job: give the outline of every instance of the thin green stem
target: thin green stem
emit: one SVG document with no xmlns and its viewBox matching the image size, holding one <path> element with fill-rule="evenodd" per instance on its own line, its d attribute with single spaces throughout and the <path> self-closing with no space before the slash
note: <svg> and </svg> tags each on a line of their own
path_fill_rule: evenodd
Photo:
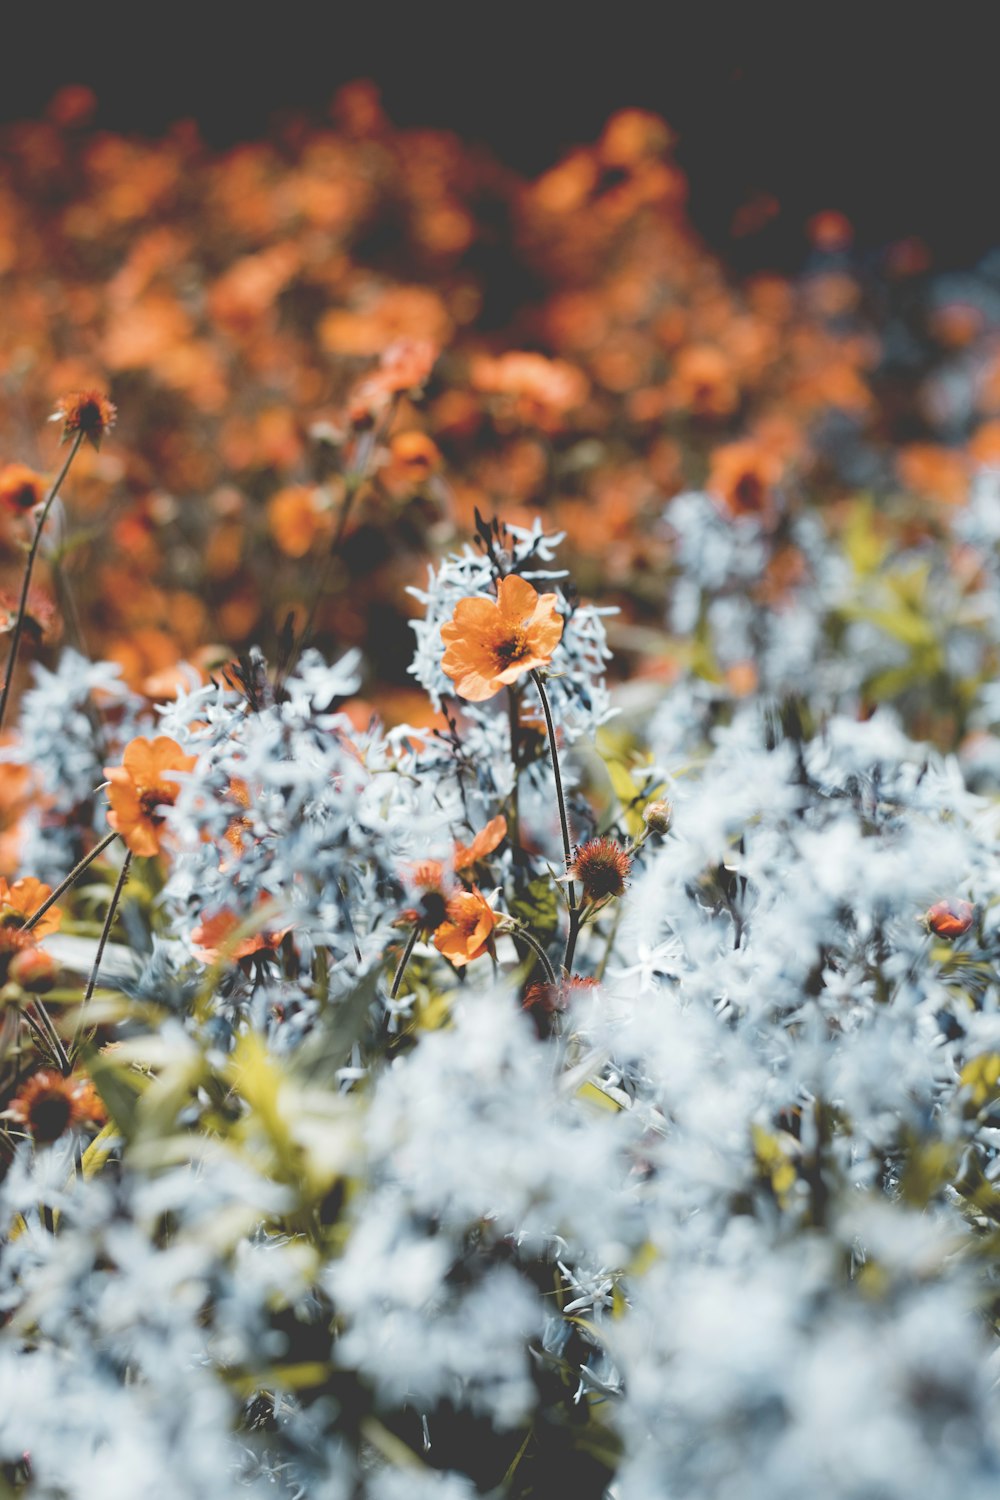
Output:
<svg viewBox="0 0 1000 1500">
<path fill-rule="evenodd" d="M 0 698 L 0 730 L 2 730 L 14 677 L 27 609 L 27 602 L 33 570 L 43 531 L 53 503 L 85 436 L 81 430 L 76 436 L 63 466 L 42 507 L 27 559 L 18 610 L 13 631 L 5 681 Z"/>
<path fill-rule="evenodd" d="M 390 999 L 394 1000 L 399 992 L 405 972 L 421 929 L 419 922 L 412 927 L 396 968 L 390 991 Z"/>
<path fill-rule="evenodd" d="M 97 983 L 100 968 L 118 907 L 129 874 L 133 851 L 127 850 L 115 888 L 111 898 L 107 915 L 98 945 L 97 951 L 76 1025 L 76 1038 L 78 1038 L 82 1029 L 85 1010 L 93 996 Z"/>
<path fill-rule="evenodd" d="M 35 927 L 54 904 L 74 883 L 79 877 L 109 846 L 119 835 L 116 831 L 112 831 L 89 853 L 81 859 L 69 874 L 51 894 L 40 907 L 33 912 L 23 925 L 23 930 L 28 931 Z"/>
</svg>

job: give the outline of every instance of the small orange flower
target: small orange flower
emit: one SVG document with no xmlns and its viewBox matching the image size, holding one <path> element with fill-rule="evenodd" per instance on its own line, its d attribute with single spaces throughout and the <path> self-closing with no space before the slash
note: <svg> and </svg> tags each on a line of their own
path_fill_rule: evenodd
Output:
<svg viewBox="0 0 1000 1500">
<path fill-rule="evenodd" d="M 61 441 L 68 441 L 80 433 L 96 449 L 100 448 L 103 439 L 117 419 L 117 408 L 107 397 L 97 390 L 87 390 L 69 394 L 58 399 L 51 421 L 62 421 Z"/>
<path fill-rule="evenodd" d="M 606 835 L 586 841 L 576 848 L 574 859 L 567 868 L 567 877 L 582 884 L 585 901 L 594 904 L 622 895 L 631 867 L 631 855 L 618 843 Z"/>
<path fill-rule="evenodd" d="M 44 993 L 53 987 L 58 971 L 58 964 L 51 954 L 31 943 L 14 954 L 10 961 L 8 976 L 14 983 L 33 993 Z"/>
<path fill-rule="evenodd" d="M 0 508 L 12 514 L 19 515 L 33 509 L 45 499 L 45 486 L 41 476 L 24 464 L 12 463 L 0 468 Z"/>
<path fill-rule="evenodd" d="M 477 888 L 473 886 L 472 890 L 457 892 L 447 903 L 445 920 L 435 932 L 434 943 L 440 952 L 459 968 L 492 949 L 492 934 L 500 918 Z"/>
<path fill-rule="evenodd" d="M 502 814 L 492 820 L 475 835 L 470 845 L 455 842 L 454 863 L 456 871 L 468 870 L 495 851 L 507 834 L 507 820 Z"/>
<path fill-rule="evenodd" d="M 242 924 L 242 920 L 228 908 L 224 908 L 210 915 L 204 914 L 201 922 L 192 934 L 192 944 L 195 955 L 206 964 L 214 963 L 224 951 L 228 959 L 234 962 L 261 951 L 276 951 L 291 928 L 266 929 L 246 937 L 233 945 L 231 941 L 232 937 Z"/>
<path fill-rule="evenodd" d="M 962 936 L 971 928 L 974 918 L 974 906 L 966 900 L 950 901 L 944 900 L 932 905 L 925 914 L 923 919 L 929 929 L 937 936 L 952 939 Z"/>
<path fill-rule="evenodd" d="M 32 876 L 18 879 L 12 886 L 0 876 L 0 923 L 19 925 L 21 921 L 26 920 L 41 906 L 52 893 L 52 887 Z M 50 908 L 42 919 L 32 930 L 32 940 L 36 941 L 60 928 L 62 910 L 56 906 Z"/>
<path fill-rule="evenodd" d="M 37 1144 L 51 1144 L 68 1130 L 86 1123 L 101 1123 L 106 1117 L 104 1109 L 89 1080 L 78 1077 L 64 1077 L 57 1071 L 45 1068 L 38 1071 L 24 1084 L 12 1101 L 8 1114 L 9 1118 L 25 1126 Z"/>
<path fill-rule="evenodd" d="M 133 854 L 151 856 L 161 852 L 164 816 L 161 808 L 174 805 L 180 788 L 178 782 L 168 773 L 192 771 L 198 758 L 186 754 L 172 738 L 161 736 L 152 740 L 138 736 L 126 746 L 121 767 L 104 767 L 104 773 L 110 782 L 108 822 L 122 837 Z"/>
<path fill-rule="evenodd" d="M 783 465 L 779 459 L 761 445 L 750 439 L 720 446 L 713 455 L 707 485 L 708 491 L 720 498 L 731 515 L 769 515 L 773 507 L 774 487 L 781 478 Z"/>
<path fill-rule="evenodd" d="M 442 626 L 441 637 L 446 648 L 441 669 L 455 682 L 457 693 L 470 701 L 481 702 L 495 695 L 503 686 L 512 684 L 527 672 L 547 666 L 562 635 L 563 621 L 556 609 L 557 596 L 553 593 L 540 596 L 530 583 L 514 574 L 498 581 L 496 602 L 479 596 L 459 600 L 452 618 Z"/>
</svg>

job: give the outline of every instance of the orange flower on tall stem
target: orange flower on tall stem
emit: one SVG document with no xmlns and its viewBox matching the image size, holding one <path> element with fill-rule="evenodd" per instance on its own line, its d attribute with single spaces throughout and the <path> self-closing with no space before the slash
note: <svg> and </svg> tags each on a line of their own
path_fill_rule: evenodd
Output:
<svg viewBox="0 0 1000 1500">
<path fill-rule="evenodd" d="M 499 916 L 479 890 L 475 887 L 468 891 L 461 891 L 452 896 L 446 906 L 446 918 L 434 935 L 434 946 L 457 967 L 462 967 L 492 949 L 494 929 L 500 920 Z"/>
<path fill-rule="evenodd" d="M 186 754 L 172 738 L 161 736 L 155 739 L 135 738 L 126 746 L 121 767 L 105 767 L 111 807 L 108 817 L 109 825 L 117 831 L 133 854 L 144 856 L 156 855 L 161 851 L 165 819 L 164 808 L 175 803 L 181 786 L 171 773 L 192 771 L 198 757 Z"/>
<path fill-rule="evenodd" d="M 61 441 L 68 441 L 79 434 L 95 448 L 99 449 L 103 438 L 114 424 L 117 417 L 117 408 L 107 397 L 97 390 L 87 390 L 69 394 L 58 399 L 51 421 L 62 422 Z"/>
<path fill-rule="evenodd" d="M 106 1118 L 106 1112 L 89 1079 L 74 1075 L 67 1077 L 52 1069 L 42 1068 L 24 1083 L 14 1098 L 7 1113 L 10 1119 L 26 1128 L 37 1144 L 50 1144 L 69 1130 L 85 1124 L 101 1124 Z"/>
<path fill-rule="evenodd" d="M 458 695 L 476 703 L 493 697 L 502 687 L 511 685 L 527 673 L 548 665 L 563 633 L 563 620 L 556 608 L 557 594 L 539 595 L 530 583 L 515 574 L 498 581 L 496 602 L 480 596 L 459 600 L 452 618 L 442 626 L 441 637 L 446 649 L 441 663 L 444 673 L 454 681 Z"/>
</svg>

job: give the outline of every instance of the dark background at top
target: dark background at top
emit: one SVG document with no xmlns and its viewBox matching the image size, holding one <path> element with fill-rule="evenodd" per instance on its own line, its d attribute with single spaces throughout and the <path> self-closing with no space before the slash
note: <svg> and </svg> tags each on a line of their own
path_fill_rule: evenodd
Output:
<svg viewBox="0 0 1000 1500">
<path fill-rule="evenodd" d="M 450 128 L 529 174 L 545 167 L 567 146 L 594 139 L 611 111 L 632 104 L 663 113 L 680 135 L 677 156 L 690 175 L 692 218 L 706 238 L 744 266 L 794 267 L 804 256 L 803 222 L 819 208 L 840 208 L 856 224 L 861 251 L 916 234 L 928 241 L 937 267 L 969 265 L 1000 239 L 1000 13 L 986 5 L 939 3 L 927 18 L 905 5 L 770 7 L 759 0 L 743 5 L 600 4 L 592 13 L 566 4 L 426 6 L 381 3 L 356 12 L 341 3 L 244 7 L 205 0 L 203 7 L 94 5 L 81 1 L 7 14 L 0 60 L 0 120 L 37 116 L 58 85 L 86 82 L 99 94 L 98 127 L 155 134 L 180 117 L 194 117 L 208 141 L 220 145 L 261 136 L 276 116 L 301 109 L 320 117 L 335 88 L 352 78 L 373 77 L 394 123 Z M 783 206 L 778 220 L 750 241 L 728 241 L 733 210 L 759 191 L 772 193 Z"/>
</svg>

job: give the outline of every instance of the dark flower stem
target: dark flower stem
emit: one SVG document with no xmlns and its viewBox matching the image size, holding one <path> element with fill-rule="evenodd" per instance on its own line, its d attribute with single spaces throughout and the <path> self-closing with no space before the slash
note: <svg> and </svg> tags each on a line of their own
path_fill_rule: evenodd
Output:
<svg viewBox="0 0 1000 1500">
<path fill-rule="evenodd" d="M 22 1014 L 37 1037 L 52 1053 L 64 1076 L 69 1076 L 71 1069 L 69 1058 L 50 1018 L 41 1003 L 36 1000 L 30 1007 L 23 1010 Z"/>
<path fill-rule="evenodd" d="M 557 983 L 556 975 L 546 953 L 537 939 L 523 925 L 511 930 L 514 936 L 522 940 L 532 949 L 544 969 L 547 982 L 555 987 Z"/>
<path fill-rule="evenodd" d="M 421 929 L 420 924 L 418 923 L 413 926 L 409 934 L 395 971 L 390 991 L 390 999 L 395 999 L 401 986 L 404 975 Z"/>
<path fill-rule="evenodd" d="M 540 674 L 534 669 L 530 675 L 538 693 L 545 719 L 560 822 L 566 871 L 572 863 L 572 847 L 564 792 L 559 762 L 555 729 L 548 697 Z M 574 882 L 570 878 L 567 885 L 569 920 L 569 927 L 563 966 L 568 971 L 572 963 L 579 929 L 579 915 Z"/>
<path fill-rule="evenodd" d="M 33 570 L 43 531 L 53 503 L 66 477 L 85 435 L 82 430 L 77 433 L 65 462 L 42 507 L 27 559 L 18 610 L 13 631 L 5 681 L 0 698 L 0 730 L 2 730 L 16 668 L 17 660 L 27 609 L 27 602 Z"/>
<path fill-rule="evenodd" d="M 132 850 L 127 850 L 111 900 L 99 943 L 93 967 L 90 974 L 76 1030 L 78 1037 L 82 1028 L 84 1011 L 92 998 L 96 987 L 100 968 L 121 897 L 128 878 L 132 859 Z"/>
<path fill-rule="evenodd" d="M 23 930 L 28 931 L 34 928 L 52 906 L 66 890 L 70 888 L 79 877 L 119 835 L 116 831 L 112 831 L 89 853 L 83 857 L 68 875 L 37 910 L 33 912 L 23 925 Z"/>
</svg>

